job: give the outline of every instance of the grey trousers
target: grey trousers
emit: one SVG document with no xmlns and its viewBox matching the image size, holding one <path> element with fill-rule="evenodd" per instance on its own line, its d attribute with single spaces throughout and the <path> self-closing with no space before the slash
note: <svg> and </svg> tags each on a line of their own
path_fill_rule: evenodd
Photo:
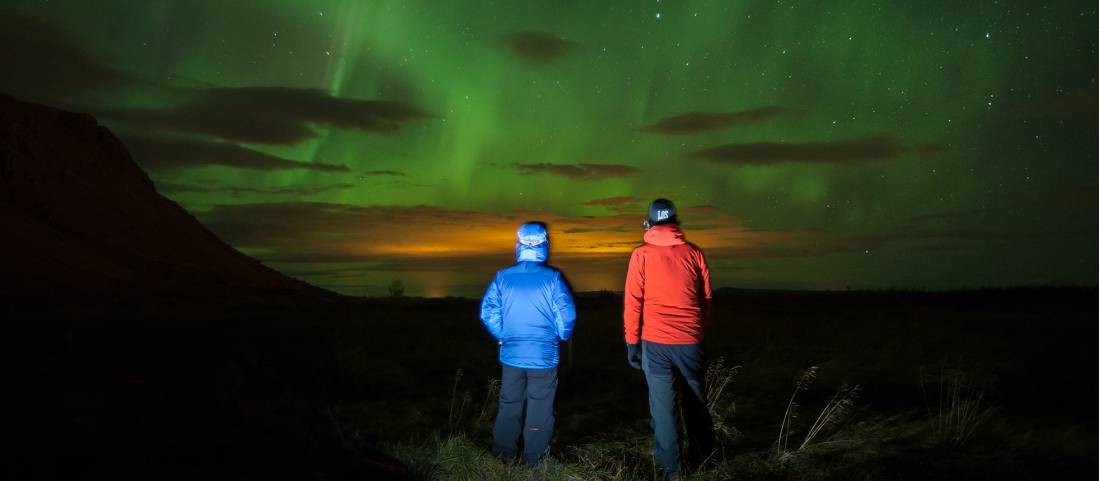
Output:
<svg viewBox="0 0 1100 481">
<path fill-rule="evenodd" d="M 498 412 L 493 431 L 493 442 L 492 451 L 496 456 L 504 458 L 513 458 L 518 454 L 521 432 L 523 443 L 523 459 L 528 466 L 536 466 L 548 451 L 554 428 L 554 402 L 558 380 L 556 367 L 547 369 L 523 369 L 505 365 L 503 367 Z"/>
<path fill-rule="evenodd" d="M 688 438 L 688 458 L 691 463 L 700 463 L 709 455 L 714 445 L 714 425 L 707 406 L 705 383 L 706 361 L 701 344 L 672 345 L 642 341 L 642 363 L 648 387 L 651 421 L 654 432 L 654 455 L 665 476 L 671 476 L 681 471 L 681 453 L 679 441 L 679 417 L 676 403 L 678 390 L 683 392 L 679 397 Z"/>
</svg>

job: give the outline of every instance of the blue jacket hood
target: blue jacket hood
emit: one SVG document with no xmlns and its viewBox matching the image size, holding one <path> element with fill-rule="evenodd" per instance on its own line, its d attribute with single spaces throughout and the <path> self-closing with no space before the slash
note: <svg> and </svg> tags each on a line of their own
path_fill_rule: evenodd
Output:
<svg viewBox="0 0 1100 481">
<path fill-rule="evenodd" d="M 529 222 L 520 226 L 517 232 L 517 240 L 515 248 L 515 258 L 517 262 L 526 261 L 541 262 L 545 262 L 548 256 L 549 248 L 549 239 L 547 230 L 544 224 L 537 222 Z"/>
</svg>

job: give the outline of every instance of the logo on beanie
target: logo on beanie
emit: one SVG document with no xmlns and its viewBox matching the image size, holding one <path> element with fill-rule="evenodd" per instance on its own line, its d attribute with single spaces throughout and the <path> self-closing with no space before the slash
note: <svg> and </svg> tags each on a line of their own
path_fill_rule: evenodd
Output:
<svg viewBox="0 0 1100 481">
<path fill-rule="evenodd" d="M 656 211 L 656 221 L 662 221 L 668 219 L 670 216 L 670 210 L 662 209 Z"/>
</svg>

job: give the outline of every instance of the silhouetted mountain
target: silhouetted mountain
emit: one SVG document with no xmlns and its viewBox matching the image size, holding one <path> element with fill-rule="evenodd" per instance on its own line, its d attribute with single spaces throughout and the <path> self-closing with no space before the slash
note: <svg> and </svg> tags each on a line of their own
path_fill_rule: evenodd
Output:
<svg viewBox="0 0 1100 481">
<path fill-rule="evenodd" d="M 285 276 L 240 253 L 219 239 L 176 203 L 160 195 L 147 175 L 132 159 L 123 143 L 91 115 L 67 112 L 22 101 L 0 94 L 0 217 L 3 223 L 0 270 L 0 286 L 10 303 L 95 301 L 108 303 L 163 299 L 248 302 L 333 295 L 325 291 Z"/>
</svg>

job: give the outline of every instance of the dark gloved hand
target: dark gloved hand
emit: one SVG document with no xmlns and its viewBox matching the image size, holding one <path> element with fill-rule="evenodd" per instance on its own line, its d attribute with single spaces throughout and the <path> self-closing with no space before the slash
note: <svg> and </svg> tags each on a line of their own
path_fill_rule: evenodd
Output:
<svg viewBox="0 0 1100 481">
<path fill-rule="evenodd" d="M 642 359 L 641 350 L 639 344 L 630 344 L 626 344 L 627 352 L 627 362 L 633 369 L 642 370 Z"/>
</svg>

